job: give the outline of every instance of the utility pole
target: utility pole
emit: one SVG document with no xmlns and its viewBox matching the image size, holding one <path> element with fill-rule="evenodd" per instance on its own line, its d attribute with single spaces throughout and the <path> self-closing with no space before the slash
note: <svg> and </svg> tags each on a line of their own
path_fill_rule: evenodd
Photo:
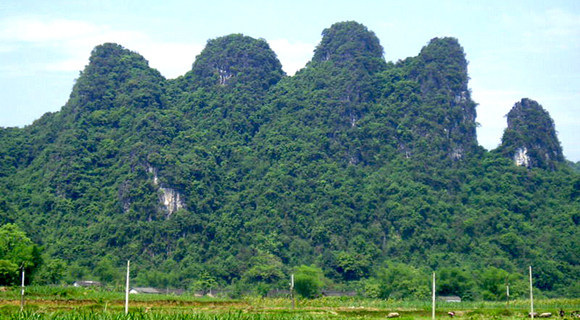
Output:
<svg viewBox="0 0 580 320">
<path fill-rule="evenodd" d="M 22 272 L 21 292 L 21 306 L 20 310 L 22 313 L 24 309 L 25 299 L 25 274 L 24 263 L 23 263 L 21 268 Z"/>
<path fill-rule="evenodd" d="M 436 292 L 435 294 L 436 288 L 436 279 L 435 272 L 433 272 L 432 279 L 432 319 L 435 320 L 436 299 Z"/>
<path fill-rule="evenodd" d="M 510 284 L 508 279 L 506 276 L 506 299 L 507 309 L 509 309 L 510 292 L 509 290 Z"/>
<path fill-rule="evenodd" d="M 533 297 L 533 293 L 532 274 L 532 268 L 533 267 L 529 266 L 529 275 L 530 291 L 530 295 L 531 311 L 530 313 L 531 319 L 534 319 L 534 310 Z"/>
<path fill-rule="evenodd" d="M 130 260 L 128 260 L 127 263 L 127 270 L 126 283 L 126 287 L 125 306 L 125 312 L 126 316 L 128 314 L 129 302 L 129 287 L 130 281 L 129 283 L 130 275 Z"/>
<path fill-rule="evenodd" d="M 290 287 L 292 303 L 292 308 L 293 310 L 295 309 L 295 305 L 294 288 L 294 274 L 291 274 L 291 280 Z"/>
</svg>

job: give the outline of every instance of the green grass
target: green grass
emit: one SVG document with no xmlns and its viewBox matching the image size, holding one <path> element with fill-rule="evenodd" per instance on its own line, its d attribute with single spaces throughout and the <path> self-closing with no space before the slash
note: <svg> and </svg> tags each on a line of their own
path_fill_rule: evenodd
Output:
<svg viewBox="0 0 580 320">
<path fill-rule="evenodd" d="M 130 295 L 130 313 L 126 317 L 124 313 L 124 293 L 84 288 L 66 287 L 26 287 L 26 304 L 24 313 L 20 313 L 20 289 L 15 287 L 0 291 L 0 319 L 37 319 L 41 320 L 64 319 L 78 320 L 83 319 L 98 320 L 118 319 L 163 320 L 167 319 L 222 320 L 280 320 L 293 319 L 297 320 L 342 319 L 356 320 L 361 319 L 385 319 L 388 313 L 397 311 L 401 315 L 400 319 L 431 319 L 431 301 L 408 301 L 369 299 L 358 297 L 326 297 L 310 300 L 296 299 L 296 308 L 292 309 L 292 300 L 282 298 L 274 299 L 255 297 L 248 297 L 238 300 L 204 297 L 164 295 Z M 482 301 L 453 303 L 437 302 L 437 319 L 448 319 L 447 311 L 457 311 L 456 319 L 488 319 L 509 320 L 526 318 L 529 308 L 529 300 L 511 301 L 508 309 L 505 302 L 496 302 Z M 552 312 L 555 316 L 560 308 L 569 311 L 580 309 L 580 299 L 541 299 L 534 302 L 536 312 Z"/>
<path fill-rule="evenodd" d="M 80 311 L 74 311 L 65 312 L 41 313 L 28 311 L 21 313 L 14 313 L 8 316 L 4 319 L 17 320 L 33 319 L 44 320 L 60 319 L 67 320 L 126 320 L 193 320 L 291 320 L 316 320 L 329 319 L 323 315 L 269 314 L 251 314 L 239 312 L 235 313 L 227 313 L 216 315 L 204 313 L 173 313 L 169 312 L 159 313 L 145 312 L 140 310 L 131 312 L 127 315 L 123 313 L 100 312 Z"/>
</svg>

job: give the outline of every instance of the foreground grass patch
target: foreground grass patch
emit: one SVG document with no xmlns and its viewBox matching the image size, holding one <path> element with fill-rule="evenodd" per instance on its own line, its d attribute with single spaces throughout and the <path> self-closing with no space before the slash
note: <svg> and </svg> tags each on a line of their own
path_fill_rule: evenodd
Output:
<svg viewBox="0 0 580 320">
<path fill-rule="evenodd" d="M 401 316 L 397 319 L 431 319 L 431 301 L 408 301 L 369 299 L 358 297 L 325 297 L 317 299 L 297 299 L 293 309 L 291 300 L 282 298 L 275 299 L 256 297 L 248 297 L 236 300 L 204 297 L 164 295 L 130 295 L 130 315 L 124 315 L 124 293 L 120 292 L 91 290 L 86 288 L 27 287 L 25 311 L 21 313 L 18 287 L 0 292 L 0 319 L 77 320 L 83 319 L 96 320 L 123 319 L 156 320 L 174 319 L 215 320 L 296 320 L 385 319 L 390 312 L 397 312 Z M 449 319 L 447 312 L 454 311 L 457 319 L 466 319 L 475 320 L 484 319 L 513 320 L 526 318 L 529 308 L 529 300 L 510 301 L 509 309 L 505 302 L 486 302 L 482 301 L 453 303 L 437 302 L 437 319 Z M 580 309 L 580 299 L 541 299 L 535 301 L 535 311 L 540 312 L 551 312 L 554 316 L 562 308 L 568 312 Z"/>
</svg>

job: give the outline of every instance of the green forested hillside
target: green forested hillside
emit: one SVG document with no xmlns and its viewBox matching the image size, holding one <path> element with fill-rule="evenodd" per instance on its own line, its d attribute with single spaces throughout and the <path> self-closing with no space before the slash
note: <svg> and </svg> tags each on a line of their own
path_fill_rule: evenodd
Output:
<svg viewBox="0 0 580 320">
<path fill-rule="evenodd" d="M 386 63 L 378 37 L 357 22 L 342 22 L 325 29 L 311 61 L 292 77 L 286 76 L 268 42 L 237 34 L 210 40 L 187 74 L 168 81 L 141 56 L 116 44 L 97 45 L 62 111 L 45 115 L 26 128 L 0 128 L 0 223 L 17 225 L 42 250 L 43 262 L 36 261 L 32 282 L 68 282 L 90 278 L 118 284 L 126 259 L 133 260 L 135 281 L 138 285 L 193 288 L 228 287 L 235 293 L 286 287 L 290 271 L 324 274 L 325 287 L 351 288 L 373 297 L 420 298 L 428 295 L 429 273 L 439 272 L 440 294 L 456 294 L 466 298 L 502 299 L 506 278 L 513 284 L 513 295 L 524 294 L 527 265 L 535 268 L 535 287 L 548 296 L 577 296 L 580 292 L 580 174 L 564 161 L 551 118 L 534 100 L 532 118 L 519 112 L 532 100 L 516 104 L 508 119 L 518 125 L 510 125 L 498 150 L 488 151 L 476 144 L 476 103 L 470 98 L 466 56 L 456 38 L 434 38 L 414 57 Z M 521 146 L 533 151 L 525 153 L 534 165 L 517 166 L 513 154 Z M 10 258 L 0 249 L 0 262 Z"/>
<path fill-rule="evenodd" d="M 505 156 L 513 156 L 516 162 L 529 167 L 553 168 L 556 163 L 561 163 L 564 159 L 561 147 L 556 135 L 555 125 L 547 112 L 535 101 L 528 99 L 523 99 L 517 103 L 507 115 L 508 125 L 502 138 L 502 145 L 496 150 L 500 152 Z"/>
</svg>

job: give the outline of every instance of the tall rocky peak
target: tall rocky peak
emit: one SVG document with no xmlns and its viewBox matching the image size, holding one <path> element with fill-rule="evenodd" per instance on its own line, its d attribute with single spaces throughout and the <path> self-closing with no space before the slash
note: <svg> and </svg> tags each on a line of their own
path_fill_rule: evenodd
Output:
<svg viewBox="0 0 580 320">
<path fill-rule="evenodd" d="M 476 103 L 472 101 L 468 85 L 467 62 L 464 51 L 457 39 L 449 37 L 432 39 L 422 50 L 414 62 L 414 67 L 410 74 L 411 78 L 419 83 L 423 105 L 438 106 L 445 111 L 439 122 L 444 126 L 445 135 L 448 143 L 449 157 L 459 159 L 467 152 L 474 149 L 477 145 L 476 126 Z"/>
<path fill-rule="evenodd" d="M 422 70 L 416 70 L 417 74 L 417 78 L 421 84 L 422 92 L 426 95 L 435 91 L 439 92 L 444 91 L 451 93 L 460 93 L 468 91 L 468 85 L 467 62 L 464 51 L 456 38 L 448 37 L 442 38 L 435 38 L 431 40 L 427 46 L 423 47 L 418 57 L 419 65 Z"/>
<path fill-rule="evenodd" d="M 191 71 L 185 77 L 185 89 L 194 89 L 199 86 L 206 87 L 234 87 L 238 86 L 251 87 L 253 91 L 259 91 L 266 90 L 279 81 L 284 75 L 281 64 L 276 55 L 271 49 L 266 41 L 262 39 L 257 39 L 239 34 L 234 34 L 209 40 L 205 48 L 196 58 Z"/>
<path fill-rule="evenodd" d="M 96 47 L 92 50 L 88 65 L 85 71 L 87 73 L 91 72 L 106 73 L 115 72 L 121 69 L 133 68 L 144 69 L 149 68 L 148 63 L 145 58 L 135 52 L 129 50 L 118 44 L 112 43 L 106 43 Z"/>
<path fill-rule="evenodd" d="M 319 143 L 322 137 L 331 143 L 323 150 L 333 158 L 346 163 L 357 164 L 364 160 L 360 150 L 360 142 L 365 140 L 358 138 L 361 122 L 371 114 L 368 106 L 376 101 L 380 91 L 376 76 L 387 67 L 383 55 L 383 49 L 376 35 L 362 24 L 352 21 L 347 21 L 334 24 L 322 32 L 322 39 L 315 49 L 313 57 L 306 67 L 277 87 L 273 94 L 279 94 L 278 101 L 290 101 L 290 104 L 280 103 L 281 106 L 288 106 L 281 112 L 288 112 L 288 120 L 299 122 L 294 126 L 311 125 L 319 126 L 315 130 L 304 128 L 305 135 L 303 137 Z"/>
<path fill-rule="evenodd" d="M 386 69 L 386 63 L 383 57 L 383 48 L 375 34 L 362 24 L 352 21 L 334 23 L 330 28 L 324 29 L 322 33 L 323 37 L 315 49 L 313 59 L 306 65 L 309 72 L 305 75 L 298 73 L 297 78 L 304 76 L 306 81 L 312 81 L 313 77 L 318 79 L 314 80 L 316 84 L 314 90 L 330 86 L 340 93 L 340 97 L 333 97 L 349 104 L 372 100 L 370 91 L 374 91 L 376 86 L 374 77 L 377 73 Z"/>
<path fill-rule="evenodd" d="M 314 56 L 312 60 L 314 63 L 318 62 L 331 61 L 337 64 L 341 65 L 347 62 L 351 62 L 355 61 L 364 63 L 366 67 L 372 69 L 380 66 L 383 59 L 383 48 L 380 44 L 379 40 L 373 32 L 368 30 L 364 25 L 353 21 L 334 23 L 330 28 L 324 29 L 322 33 L 323 38 L 314 51 Z M 367 63 L 370 61 L 357 61 L 362 58 L 366 58 L 375 61 L 374 65 Z M 370 70 L 371 72 L 377 70 Z"/>
<path fill-rule="evenodd" d="M 508 125 L 504 132 L 502 139 L 502 143 L 498 149 L 501 154 L 514 160 L 516 165 L 524 166 L 530 168 L 536 167 L 543 168 L 553 168 L 557 162 L 563 162 L 564 158 L 561 146 L 557 136 L 554 122 L 547 111 L 537 102 L 530 99 L 525 98 L 517 102 L 507 115 L 507 121 Z"/>
<path fill-rule="evenodd" d="M 161 108 L 164 103 L 164 85 L 165 79 L 156 69 L 150 68 L 147 61 L 143 56 L 124 48 L 120 45 L 112 43 L 105 43 L 94 48 L 89 59 L 89 63 L 81 74 L 74 87 L 66 107 L 71 111 L 76 114 L 98 110 L 105 110 L 122 107 L 147 108 Z"/>
</svg>

